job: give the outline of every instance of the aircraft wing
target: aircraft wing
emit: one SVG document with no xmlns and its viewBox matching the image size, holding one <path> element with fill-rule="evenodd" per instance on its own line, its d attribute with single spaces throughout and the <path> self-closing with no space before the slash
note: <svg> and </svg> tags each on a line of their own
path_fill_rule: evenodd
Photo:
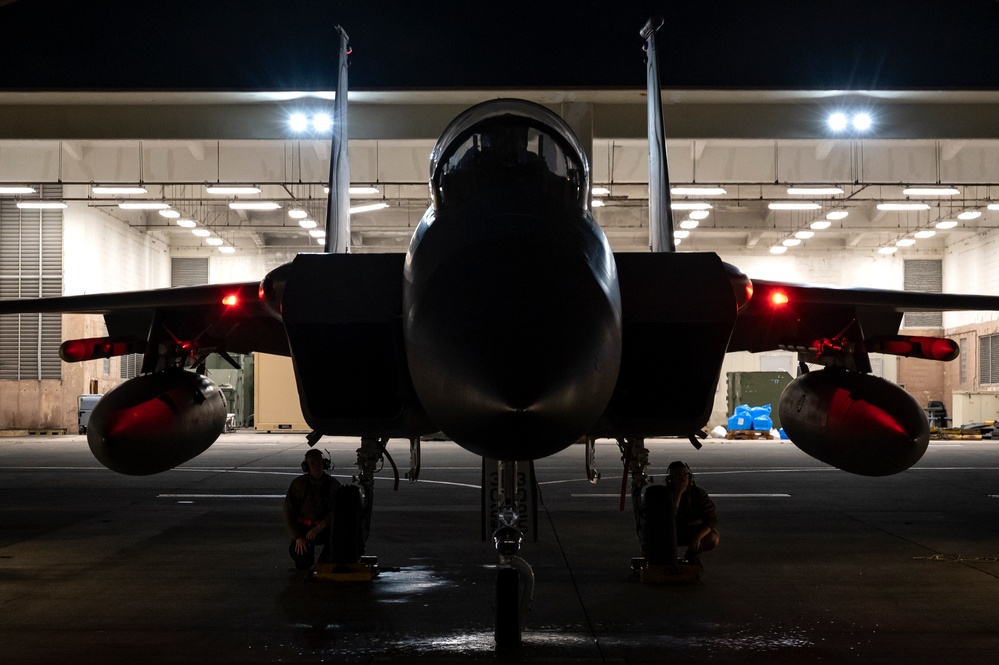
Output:
<svg viewBox="0 0 999 665">
<path fill-rule="evenodd" d="M 289 355 L 287 340 L 282 324 L 261 305 L 258 296 L 259 282 L 248 282 L 113 293 L 93 294 L 47 298 L 0 301 L 0 315 L 24 313 L 75 313 L 104 315 L 110 338 L 126 338 L 139 341 L 143 344 L 188 343 L 206 351 L 217 350 L 233 353 L 246 353 L 258 351 L 280 355 Z"/>
<path fill-rule="evenodd" d="M 817 341 L 843 338 L 853 342 L 897 335 L 904 312 L 981 311 L 999 311 L 999 296 L 915 292 L 860 288 L 819 286 L 753 279 L 753 298 L 739 313 L 728 350 L 757 352 L 780 349 L 798 350 L 813 347 Z"/>
</svg>

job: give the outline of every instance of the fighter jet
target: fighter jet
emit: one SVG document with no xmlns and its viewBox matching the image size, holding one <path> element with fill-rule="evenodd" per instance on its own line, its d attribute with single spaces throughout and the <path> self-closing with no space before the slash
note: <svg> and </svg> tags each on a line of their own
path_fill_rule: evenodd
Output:
<svg viewBox="0 0 999 665">
<path fill-rule="evenodd" d="M 500 469 L 494 540 L 505 570 L 517 563 L 519 507 L 512 472 L 585 439 L 589 465 L 595 438 L 615 438 L 632 465 L 635 512 L 640 515 L 649 437 L 684 437 L 699 447 L 727 351 L 796 350 L 802 363 L 822 368 L 800 372 L 779 401 L 779 417 L 790 439 L 806 453 L 853 474 L 882 475 L 900 472 L 918 461 L 928 445 L 929 429 L 922 407 L 898 386 L 871 375 L 870 352 L 943 360 L 957 357 L 953 340 L 898 335 L 903 311 L 999 310 L 999 297 L 820 287 L 751 279 L 713 253 L 674 252 L 653 22 L 643 30 L 649 63 L 651 247 L 650 253 L 614 253 L 590 209 L 590 168 L 582 146 L 566 122 L 547 108 L 521 99 L 497 99 L 467 109 L 443 131 L 430 156 L 430 203 L 404 255 L 351 254 L 331 245 L 325 253 L 303 254 L 255 282 L 1 302 L 0 312 L 78 312 L 104 315 L 108 337 L 65 341 L 60 354 L 68 362 L 142 352 L 142 374 L 109 392 L 94 409 L 86 436 L 96 458 L 113 471 L 140 476 L 170 469 L 205 451 L 224 429 L 226 409 L 219 388 L 195 370 L 208 355 L 259 352 L 291 356 L 311 445 L 325 434 L 362 439 L 362 483 L 392 438 L 409 439 L 417 459 L 420 437 L 439 431 Z M 345 176 L 334 164 L 328 236 L 345 245 Z M 341 79 L 337 116 L 346 119 L 345 66 Z"/>
</svg>

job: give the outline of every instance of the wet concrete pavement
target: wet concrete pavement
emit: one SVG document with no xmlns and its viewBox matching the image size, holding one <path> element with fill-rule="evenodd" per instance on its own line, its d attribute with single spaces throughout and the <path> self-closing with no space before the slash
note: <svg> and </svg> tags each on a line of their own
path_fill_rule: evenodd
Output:
<svg viewBox="0 0 999 665">
<path fill-rule="evenodd" d="M 704 556 L 703 583 L 685 588 L 641 585 L 631 573 L 630 559 L 640 553 L 630 512 L 618 513 L 621 467 L 616 444 L 599 442 L 597 463 L 604 477 L 596 486 L 585 481 L 583 449 L 578 446 L 537 464 L 542 496 L 538 543 L 528 543 L 521 555 L 534 566 L 538 587 L 519 652 L 498 656 L 493 651 L 491 615 L 495 554 L 480 538 L 478 459 L 448 443 L 424 443 L 422 480 L 393 492 L 389 467 L 380 473 L 368 553 L 377 555 L 384 572 L 370 584 L 307 583 L 291 569 L 279 505 L 305 451 L 302 435 L 226 434 L 208 452 L 177 470 L 142 479 L 118 476 L 93 461 L 83 436 L 0 438 L 0 640 L 3 663 L 102 662 L 186 663 L 323 662 L 759 663 L 926 662 L 992 663 L 999 649 L 999 447 L 990 442 L 936 442 L 913 470 L 887 478 L 861 478 L 831 469 L 778 442 L 708 442 L 700 452 L 681 441 L 650 442 L 653 475 L 660 481 L 670 460 L 685 459 L 719 506 L 720 549 Z M 333 475 L 351 476 L 355 442 L 323 439 L 338 466 Z M 399 440 L 388 448 L 403 468 L 408 460 L 408 444 Z"/>
</svg>

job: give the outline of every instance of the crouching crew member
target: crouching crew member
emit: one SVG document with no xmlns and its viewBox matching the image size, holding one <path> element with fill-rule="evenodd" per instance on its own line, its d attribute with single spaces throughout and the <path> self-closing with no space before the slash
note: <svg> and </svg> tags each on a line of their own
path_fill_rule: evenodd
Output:
<svg viewBox="0 0 999 665">
<path fill-rule="evenodd" d="M 328 561 L 331 555 L 330 546 L 330 527 L 332 520 L 334 494 L 341 484 L 327 473 L 332 463 L 317 448 L 306 451 L 301 467 L 305 473 L 292 481 L 285 498 L 283 508 L 285 521 L 291 540 L 289 552 L 295 563 L 296 569 L 303 570 L 311 568 L 316 561 L 315 549 L 317 544 L 324 545 L 319 561 Z"/>
<path fill-rule="evenodd" d="M 678 547 L 687 547 L 683 558 L 690 563 L 699 563 L 699 554 L 713 549 L 719 544 L 719 535 L 717 529 L 717 518 L 715 506 L 708 493 L 693 482 L 693 475 L 685 462 L 675 461 L 668 466 L 668 485 L 671 490 L 676 516 L 676 534 Z"/>
</svg>

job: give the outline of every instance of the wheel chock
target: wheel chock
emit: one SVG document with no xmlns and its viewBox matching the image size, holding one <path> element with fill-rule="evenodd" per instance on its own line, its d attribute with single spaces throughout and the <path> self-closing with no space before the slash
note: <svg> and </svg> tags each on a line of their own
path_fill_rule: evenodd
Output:
<svg viewBox="0 0 999 665">
<path fill-rule="evenodd" d="M 358 563 L 343 564 L 327 563 L 317 563 L 313 566 L 307 581 L 340 582 L 371 582 L 379 573 L 376 556 L 363 556 Z"/>
<path fill-rule="evenodd" d="M 699 563 L 691 563 L 680 560 L 673 566 L 665 564 L 650 564 L 642 557 L 632 558 L 632 569 L 643 584 L 670 585 L 678 586 L 698 584 L 704 567 Z"/>
</svg>

